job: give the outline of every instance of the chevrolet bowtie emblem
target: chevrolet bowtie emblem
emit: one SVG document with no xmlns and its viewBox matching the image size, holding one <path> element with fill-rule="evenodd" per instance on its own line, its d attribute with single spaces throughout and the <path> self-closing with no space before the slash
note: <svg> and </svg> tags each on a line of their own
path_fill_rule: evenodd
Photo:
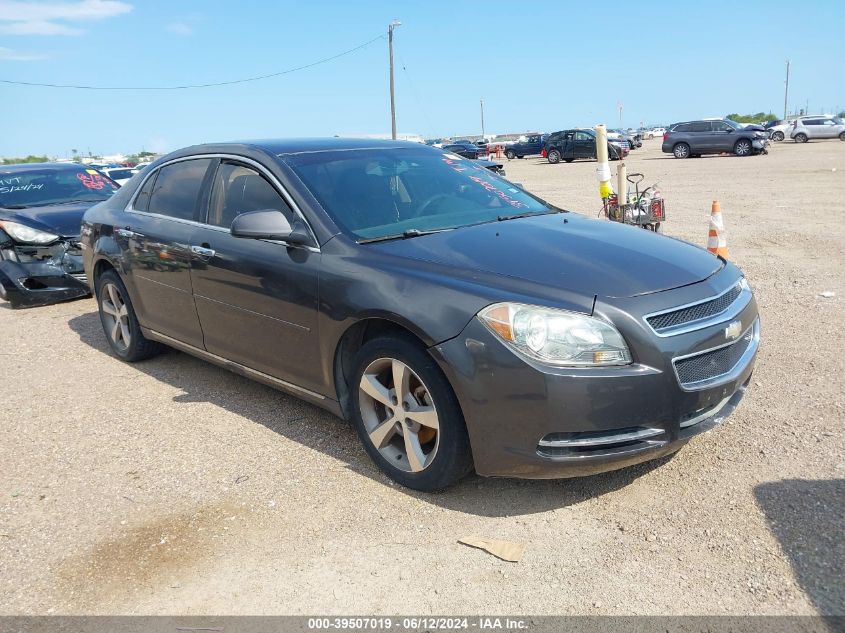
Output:
<svg viewBox="0 0 845 633">
<path fill-rule="evenodd" d="M 733 321 L 729 326 L 725 328 L 725 336 L 727 340 L 732 340 L 737 338 L 741 333 L 741 328 L 742 326 L 741 321 Z"/>
</svg>

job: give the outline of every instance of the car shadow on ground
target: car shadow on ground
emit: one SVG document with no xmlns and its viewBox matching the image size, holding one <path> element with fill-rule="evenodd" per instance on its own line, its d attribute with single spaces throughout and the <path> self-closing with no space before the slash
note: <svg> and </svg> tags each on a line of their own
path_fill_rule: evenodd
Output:
<svg viewBox="0 0 845 633">
<path fill-rule="evenodd" d="M 545 480 L 490 479 L 472 474 L 447 490 L 436 493 L 423 493 L 398 486 L 381 473 L 365 453 L 352 426 L 329 413 L 296 398 L 176 350 L 170 350 L 157 357 L 130 365 L 134 369 L 184 392 L 174 398 L 174 402 L 207 402 L 259 424 L 288 439 L 317 450 L 343 463 L 352 471 L 426 502 L 474 515 L 495 517 L 531 514 L 565 507 L 617 490 L 672 459 L 672 455 L 613 472 L 573 479 Z M 104 336 L 97 312 L 90 312 L 68 320 L 69 326 L 84 343 L 104 354 L 113 356 Z"/>
<path fill-rule="evenodd" d="M 760 484 L 754 491 L 757 502 L 767 518 L 771 530 L 779 541 L 792 566 L 796 579 L 820 614 L 825 615 L 845 615 L 845 540 L 845 479 L 831 480 L 789 480 Z"/>
</svg>

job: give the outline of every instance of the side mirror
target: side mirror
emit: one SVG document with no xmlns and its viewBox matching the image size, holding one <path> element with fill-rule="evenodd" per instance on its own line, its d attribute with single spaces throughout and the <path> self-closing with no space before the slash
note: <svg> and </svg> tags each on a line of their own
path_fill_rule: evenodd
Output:
<svg viewBox="0 0 845 633">
<path fill-rule="evenodd" d="M 237 216 L 232 223 L 230 230 L 232 236 L 242 238 L 277 240 L 285 241 L 291 244 L 308 244 L 310 240 L 307 232 L 300 222 L 296 221 L 291 225 L 283 213 L 277 210 L 268 209 L 243 213 Z"/>
</svg>

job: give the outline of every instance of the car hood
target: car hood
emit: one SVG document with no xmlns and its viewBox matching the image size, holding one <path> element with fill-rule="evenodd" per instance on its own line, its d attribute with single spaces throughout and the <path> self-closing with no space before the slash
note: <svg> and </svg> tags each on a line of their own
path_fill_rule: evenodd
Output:
<svg viewBox="0 0 845 633">
<path fill-rule="evenodd" d="M 369 245 L 394 255 L 462 269 L 515 278 L 589 296 L 626 297 L 652 293 L 692 284 L 705 279 L 721 269 L 723 262 L 705 250 L 683 241 L 659 235 L 640 228 L 585 218 L 572 213 L 565 213 L 495 222 L 436 233 L 409 239 L 376 243 Z"/>
<path fill-rule="evenodd" d="M 33 228 L 46 231 L 64 237 L 75 237 L 80 235 L 82 218 L 86 210 L 98 202 L 85 202 L 18 209 L 0 208 L 0 218 L 26 225 Z"/>
</svg>

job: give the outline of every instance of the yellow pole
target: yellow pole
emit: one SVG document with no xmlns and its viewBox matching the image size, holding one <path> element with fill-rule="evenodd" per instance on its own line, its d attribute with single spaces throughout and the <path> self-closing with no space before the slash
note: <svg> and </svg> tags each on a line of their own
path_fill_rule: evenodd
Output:
<svg viewBox="0 0 845 633">
<path fill-rule="evenodd" d="M 609 165 L 608 154 L 607 133 L 605 124 L 600 124 L 595 127 L 596 133 L 596 148 L 598 165 L 596 171 L 597 178 L 599 182 L 599 191 L 601 199 L 608 199 L 613 192 L 611 184 L 611 174 Z"/>
</svg>

